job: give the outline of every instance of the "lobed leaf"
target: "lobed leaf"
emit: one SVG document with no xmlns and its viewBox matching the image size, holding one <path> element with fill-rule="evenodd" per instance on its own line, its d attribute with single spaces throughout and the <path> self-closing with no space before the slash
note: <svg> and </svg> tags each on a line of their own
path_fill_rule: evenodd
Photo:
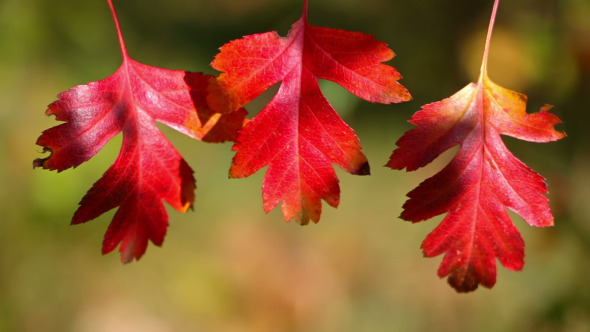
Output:
<svg viewBox="0 0 590 332">
<path fill-rule="evenodd" d="M 380 63 L 392 59 L 394 54 L 384 43 L 367 34 L 312 26 L 307 21 L 307 4 L 306 0 L 302 17 L 294 25 L 286 38 L 282 38 L 275 31 L 247 36 L 224 45 L 212 64 L 214 68 L 222 72 L 208 99 L 213 108 L 228 112 L 243 106 L 274 84 L 281 82 L 278 92 L 265 108 L 240 131 L 233 149 L 236 153 L 230 169 L 230 177 L 247 177 L 268 165 L 263 185 L 263 207 L 267 213 L 281 202 L 285 220 L 295 219 L 301 224 L 308 224 L 310 220 L 318 223 L 321 213 L 321 199 L 325 200 L 331 206 L 337 207 L 340 195 L 339 181 L 331 164 L 336 164 L 349 173 L 360 175 L 369 174 L 369 166 L 354 131 L 339 117 L 321 92 L 317 80 L 326 79 L 338 83 L 359 97 L 372 102 L 391 103 L 409 100 L 411 94 L 397 81 L 402 77 L 394 68 Z"/>
<path fill-rule="evenodd" d="M 460 145 L 460 149 L 452 161 L 440 172 L 422 183 L 408 194 L 409 200 L 405 203 L 401 218 L 415 223 L 447 212 L 440 225 L 428 235 L 422 245 L 425 256 L 445 255 L 438 271 L 440 277 L 448 277 L 448 282 L 459 292 L 475 291 L 479 284 L 489 288 L 496 284 L 496 258 L 509 270 L 521 270 L 524 264 L 524 242 L 507 213 L 507 209 L 514 211 L 532 226 L 542 227 L 554 225 L 546 195 L 547 187 L 543 178 L 511 154 L 502 141 L 500 135 L 507 135 L 534 142 L 548 142 L 564 138 L 565 134 L 554 129 L 554 125 L 561 122 L 558 117 L 547 112 L 550 107 L 544 107 L 539 113 L 526 114 L 526 96 L 496 85 L 487 77 L 487 57 L 493 24 L 498 4 L 496 0 L 488 34 L 480 78 L 477 83 L 471 83 L 449 98 L 424 106 L 409 121 L 417 127 L 403 135 L 397 142 L 398 147 L 393 153 L 387 165 L 394 169 L 405 169 L 412 171 L 429 163 L 442 153 L 453 146 Z"/>
<path fill-rule="evenodd" d="M 168 218 L 163 202 L 167 203 L 180 212 L 185 212 L 191 207 L 194 200 L 195 181 L 192 170 L 181 156 L 156 126 L 154 122 L 160 122 L 192 138 L 216 142 L 233 140 L 244 122 L 245 112 L 242 108 L 227 114 L 218 114 L 206 106 L 206 90 L 212 77 L 198 73 L 158 68 L 142 64 L 131 59 L 127 54 L 113 6 L 109 0 L 118 34 L 123 56 L 123 64 L 114 74 L 105 79 L 76 87 L 60 94 L 59 99 L 50 105 L 46 113 L 66 122 L 44 131 L 37 141 L 50 156 L 34 160 L 34 166 L 59 171 L 78 166 L 93 157 L 113 137 L 122 131 L 123 139 L 121 150 L 116 161 L 85 195 L 73 217 L 72 224 L 84 223 L 114 208 L 119 207 L 104 237 L 103 254 L 110 252 L 120 244 L 121 260 L 127 263 L 144 255 L 149 239 L 158 246 L 162 244 L 168 224 Z"/>
</svg>

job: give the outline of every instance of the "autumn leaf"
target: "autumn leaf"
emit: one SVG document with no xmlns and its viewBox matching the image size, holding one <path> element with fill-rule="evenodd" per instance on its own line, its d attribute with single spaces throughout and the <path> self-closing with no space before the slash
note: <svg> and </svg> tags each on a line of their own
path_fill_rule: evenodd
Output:
<svg viewBox="0 0 590 332">
<path fill-rule="evenodd" d="M 521 270 L 524 264 L 524 242 L 507 213 L 507 209 L 514 211 L 532 226 L 543 227 L 553 225 L 553 218 L 545 195 L 548 191 L 543 178 L 512 155 L 499 136 L 506 135 L 533 142 L 548 142 L 563 138 L 565 134 L 554 129 L 554 125 L 561 122 L 558 117 L 548 112 L 549 106 L 543 107 L 539 113 L 526 114 L 526 96 L 499 86 L 492 82 L 487 76 L 487 60 L 491 36 L 498 4 L 496 0 L 493 10 L 488 32 L 480 76 L 477 83 L 471 83 L 449 98 L 424 106 L 409 121 L 417 127 L 407 132 L 400 138 L 387 166 L 396 169 L 415 170 L 429 163 L 452 146 L 461 145 L 457 155 L 442 171 L 425 181 L 408 194 L 409 200 L 404 204 L 403 219 L 414 222 L 425 220 L 447 212 L 443 221 L 425 240 L 422 245 L 425 256 L 430 257 L 445 254 L 437 274 L 442 278 L 448 276 L 448 282 L 459 292 L 474 291 L 480 284 L 491 289 L 496 280 L 496 257 L 508 270 Z"/>
<path fill-rule="evenodd" d="M 230 177 L 237 178 L 247 177 L 268 165 L 263 184 L 263 202 L 265 211 L 269 212 L 283 200 L 282 209 L 285 220 L 295 219 L 302 225 L 308 224 L 310 220 L 319 222 L 321 211 L 321 198 L 334 207 L 338 207 L 340 194 L 339 182 L 331 163 L 336 164 L 351 174 L 364 175 L 369 174 L 369 166 L 354 131 L 340 118 L 323 95 L 318 84 L 318 79 L 330 80 L 341 85 L 359 97 L 371 102 L 392 103 L 410 100 L 409 92 L 397 82 L 402 76 L 393 68 L 381 63 L 392 59 L 394 54 L 385 44 L 366 34 L 313 26 L 307 22 L 307 0 L 301 18 L 293 26 L 286 38 L 280 37 L 275 31 L 247 36 L 224 45 L 211 65 L 222 73 L 218 79 L 218 87 L 210 92 L 209 102 L 215 109 L 229 111 L 242 107 L 276 83 L 281 82 L 279 91 L 264 109 L 247 124 L 239 134 L 233 149 L 236 153 L 230 169 Z"/>
<path fill-rule="evenodd" d="M 109 253 L 120 244 L 121 260 L 127 263 L 144 255 L 149 239 L 158 246 L 162 244 L 169 223 L 163 200 L 179 211 L 184 212 L 190 208 L 194 200 L 195 181 L 192 170 L 181 156 L 156 126 L 156 120 L 192 138 L 216 142 L 234 139 L 244 120 L 245 110 L 222 115 L 206 108 L 206 90 L 211 77 L 197 73 L 157 68 L 138 63 L 128 56 L 112 2 L 108 0 L 115 22 L 123 57 L 123 64 L 114 74 L 103 80 L 76 87 L 60 94 L 59 99 L 50 105 L 46 113 L 65 123 L 44 131 L 36 143 L 51 153 L 48 158 L 34 160 L 34 166 L 60 172 L 71 167 L 76 167 L 93 157 L 112 138 L 119 133 L 123 133 L 122 148 L 116 161 L 85 195 L 73 217 L 72 224 L 80 224 L 95 218 L 114 208 L 119 207 L 105 235 L 102 250 L 103 254 Z"/>
</svg>

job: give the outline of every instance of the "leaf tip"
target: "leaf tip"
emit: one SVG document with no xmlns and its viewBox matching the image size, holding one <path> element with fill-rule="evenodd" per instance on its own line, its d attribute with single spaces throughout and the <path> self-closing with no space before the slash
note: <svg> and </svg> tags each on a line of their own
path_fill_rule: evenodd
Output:
<svg viewBox="0 0 590 332">
<path fill-rule="evenodd" d="M 44 162 L 48 159 L 46 158 L 38 158 L 34 160 L 33 161 L 33 169 L 41 167 L 42 168 L 44 168 Z"/>
<path fill-rule="evenodd" d="M 192 201 L 187 201 L 183 206 L 182 205 L 178 211 L 182 213 L 186 213 L 189 209 L 193 211 L 194 211 Z"/>
<path fill-rule="evenodd" d="M 482 283 L 482 280 L 479 279 L 476 273 L 468 268 L 468 271 L 465 273 L 458 273 L 454 272 L 449 275 L 447 279 L 448 284 L 453 288 L 459 293 L 468 293 L 477 290 L 480 283 L 487 288 L 491 288 L 495 282 L 495 278 L 491 283 Z"/>
<path fill-rule="evenodd" d="M 449 277 L 448 280 L 448 284 L 458 293 L 468 293 L 477 290 L 479 284 L 477 282 L 471 283 L 457 283 Z"/>
<path fill-rule="evenodd" d="M 125 265 L 126 265 L 132 262 L 134 258 L 135 258 L 138 262 L 141 257 L 136 257 L 128 250 L 126 251 L 121 251 L 121 262 Z"/>
<path fill-rule="evenodd" d="M 303 213 L 302 212 L 302 216 L 299 218 L 297 218 L 297 221 L 300 226 L 306 226 L 310 224 L 310 218 L 307 214 Z"/>
<path fill-rule="evenodd" d="M 45 153 L 49 152 L 51 154 L 50 155 L 44 158 L 37 158 L 33 160 L 33 169 L 40 168 L 49 169 L 49 168 L 46 164 L 46 163 L 51 157 L 53 152 L 50 148 L 46 147 L 43 147 L 43 151 L 40 153 Z"/>
<path fill-rule="evenodd" d="M 540 108 L 540 112 L 547 112 L 551 110 L 554 106 L 550 104 L 546 104 L 544 105 Z"/>
<path fill-rule="evenodd" d="M 400 87 L 398 90 L 398 94 L 397 99 L 393 102 L 396 103 L 407 102 L 412 100 L 413 98 L 408 89 L 403 86 L 400 83 Z"/>
<path fill-rule="evenodd" d="M 354 173 L 351 174 L 358 175 L 370 175 L 370 166 L 368 162 L 369 161 L 365 161 Z"/>
</svg>

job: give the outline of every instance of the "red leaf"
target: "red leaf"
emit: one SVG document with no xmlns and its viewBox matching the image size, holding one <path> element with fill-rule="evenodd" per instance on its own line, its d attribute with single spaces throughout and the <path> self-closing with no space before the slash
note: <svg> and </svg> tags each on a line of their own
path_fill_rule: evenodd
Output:
<svg viewBox="0 0 590 332">
<path fill-rule="evenodd" d="M 487 76 L 487 56 L 498 2 L 496 1 L 490 23 L 480 78 L 477 84 L 471 83 L 449 98 L 424 106 L 409 121 L 417 127 L 405 134 L 397 143 L 398 147 L 393 153 L 387 166 L 396 169 L 414 170 L 429 163 L 446 150 L 460 144 L 460 150 L 451 162 L 439 173 L 425 181 L 408 194 L 409 200 L 404 204 L 403 219 L 414 222 L 428 219 L 447 212 L 443 221 L 426 239 L 422 245 L 425 256 L 431 257 L 446 253 L 437 274 L 441 277 L 449 276 L 448 281 L 457 291 L 466 292 L 475 290 L 479 284 L 489 288 L 496 283 L 496 257 L 509 270 L 521 270 L 524 264 L 524 243 L 518 231 L 512 223 L 506 209 L 514 211 L 531 225 L 541 227 L 553 225 L 553 219 L 546 196 L 547 188 L 543 178 L 512 155 L 501 140 L 500 133 L 533 142 L 546 142 L 561 139 L 566 134 L 555 131 L 554 125 L 561 122 L 558 117 L 547 112 L 547 107 L 536 113 L 526 114 L 526 96 L 494 84 Z"/>
<path fill-rule="evenodd" d="M 392 59 L 394 54 L 385 44 L 366 34 L 312 26 L 306 21 L 307 5 L 305 0 L 302 18 L 293 25 L 288 37 L 282 38 L 275 31 L 247 36 L 224 45 L 212 64 L 215 69 L 223 72 L 218 79 L 219 86 L 212 91 L 208 102 L 218 109 L 233 110 L 246 104 L 275 83 L 282 81 L 278 93 L 266 107 L 244 127 L 237 138 L 233 149 L 236 153 L 230 171 L 230 177 L 247 177 L 268 165 L 263 185 L 264 208 L 267 213 L 282 201 L 283 216 L 288 221 L 294 217 L 300 224 L 308 224 L 310 219 L 317 223 L 321 213 L 321 198 L 334 207 L 338 206 L 340 190 L 337 177 L 331 164 L 335 163 L 349 173 L 361 175 L 369 174 L 369 167 L 354 131 L 344 123 L 321 93 L 317 79 L 326 79 L 338 83 L 359 97 L 372 102 L 388 103 L 410 100 L 410 93 L 396 81 L 402 77 L 394 68 L 380 63 Z"/>
<path fill-rule="evenodd" d="M 77 166 L 93 157 L 112 137 L 123 131 L 123 144 L 118 158 L 101 179 L 97 181 L 82 200 L 72 220 L 72 224 L 84 223 L 114 208 L 119 207 L 105 236 L 103 244 L 103 254 L 110 252 L 119 244 L 123 262 L 129 262 L 134 258 L 139 259 L 146 250 L 148 239 L 158 246 L 162 244 L 168 224 L 168 219 L 163 200 L 179 211 L 184 213 L 194 202 L 195 180 L 191 169 L 156 126 L 157 121 L 193 138 L 214 141 L 233 139 L 244 121 L 245 111 L 241 110 L 226 115 L 216 114 L 205 107 L 205 99 L 209 76 L 177 70 L 169 70 L 148 66 L 132 60 L 127 54 L 113 6 L 109 0 L 118 34 L 123 56 L 123 64 L 114 74 L 103 80 L 76 87 L 59 95 L 59 99 L 50 105 L 46 113 L 66 122 L 44 131 L 36 143 L 52 153 L 48 158 L 34 160 L 34 166 L 60 171 Z M 195 106 L 200 108 L 198 115 Z"/>
</svg>

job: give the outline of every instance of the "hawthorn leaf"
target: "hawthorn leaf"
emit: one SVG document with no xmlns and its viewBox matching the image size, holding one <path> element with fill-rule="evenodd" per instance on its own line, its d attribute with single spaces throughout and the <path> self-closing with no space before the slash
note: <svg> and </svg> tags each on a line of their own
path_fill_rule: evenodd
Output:
<svg viewBox="0 0 590 332">
<path fill-rule="evenodd" d="M 194 199 L 195 180 L 192 169 L 156 126 L 155 122 L 160 122 L 192 138 L 215 142 L 233 140 L 244 122 L 245 110 L 224 114 L 216 113 L 206 106 L 207 87 L 212 78 L 204 74 L 158 68 L 142 64 L 131 59 L 127 53 L 116 14 L 112 2 L 108 0 L 115 24 L 123 57 L 123 63 L 117 71 L 106 79 L 75 87 L 58 95 L 58 100 L 49 105 L 46 115 L 55 115 L 57 120 L 66 122 L 42 132 L 37 142 L 50 156 L 34 160 L 33 166 L 60 172 L 77 166 L 90 159 L 100 151 L 109 140 L 119 133 L 123 133 L 122 147 L 116 161 L 85 195 L 73 217 L 71 224 L 80 224 L 95 218 L 114 208 L 119 207 L 104 237 L 102 253 L 109 253 L 120 244 L 121 260 L 126 263 L 139 258 L 145 253 L 149 239 L 159 247 L 162 243 L 169 223 L 163 200 L 180 212 L 185 212 L 192 206 Z"/>
<path fill-rule="evenodd" d="M 314 26 L 307 23 L 307 1 L 305 1 L 302 17 L 294 24 L 286 39 L 273 32 L 250 35 L 222 46 L 211 65 L 221 72 L 207 99 L 214 109 L 229 112 L 245 105 L 274 84 L 281 82 L 278 92 L 259 114 L 249 121 L 239 133 L 233 148 L 236 152 L 229 173 L 232 178 L 248 177 L 268 165 L 263 182 L 263 206 L 267 213 L 282 201 L 283 217 L 288 221 L 293 219 L 305 226 L 310 220 L 318 223 L 321 213 L 321 199 L 334 207 L 338 207 L 340 195 L 339 182 L 332 165 L 336 164 L 349 173 L 359 175 L 369 174 L 369 166 L 355 133 L 338 115 L 323 95 L 318 84 L 318 79 L 330 80 L 342 86 L 357 96 L 370 102 L 395 103 L 410 100 L 410 94 L 398 81 L 401 77 L 397 70 L 381 62 L 393 59 L 394 53 L 384 43 L 367 34 Z"/>
<path fill-rule="evenodd" d="M 550 106 L 545 106 L 538 113 L 526 114 L 526 95 L 506 89 L 492 82 L 487 76 L 487 61 L 491 37 L 498 4 L 495 0 L 486 41 L 480 76 L 477 83 L 471 83 L 447 99 L 423 106 L 421 110 L 412 116 L 409 122 L 416 126 L 400 138 L 387 166 L 396 169 L 411 171 L 426 165 L 452 146 L 461 145 L 458 153 L 444 169 L 422 183 L 408 194 L 409 200 L 404 204 L 401 218 L 415 223 L 445 213 L 442 223 L 423 241 L 422 248 L 425 256 L 430 257 L 445 254 L 438 271 L 440 278 L 448 276 L 448 283 L 461 293 L 475 290 L 480 284 L 490 289 L 496 283 L 496 258 L 509 270 L 521 270 L 524 264 L 524 241 L 510 219 L 507 209 L 517 213 L 530 225 L 539 227 L 552 226 L 554 221 L 545 195 L 548 191 L 543 177 L 518 160 L 505 146 L 500 135 L 506 135 L 532 142 L 548 142 L 564 138 L 565 134 L 554 129 L 554 125 L 561 122 L 557 116 L 548 112 Z"/>
</svg>

